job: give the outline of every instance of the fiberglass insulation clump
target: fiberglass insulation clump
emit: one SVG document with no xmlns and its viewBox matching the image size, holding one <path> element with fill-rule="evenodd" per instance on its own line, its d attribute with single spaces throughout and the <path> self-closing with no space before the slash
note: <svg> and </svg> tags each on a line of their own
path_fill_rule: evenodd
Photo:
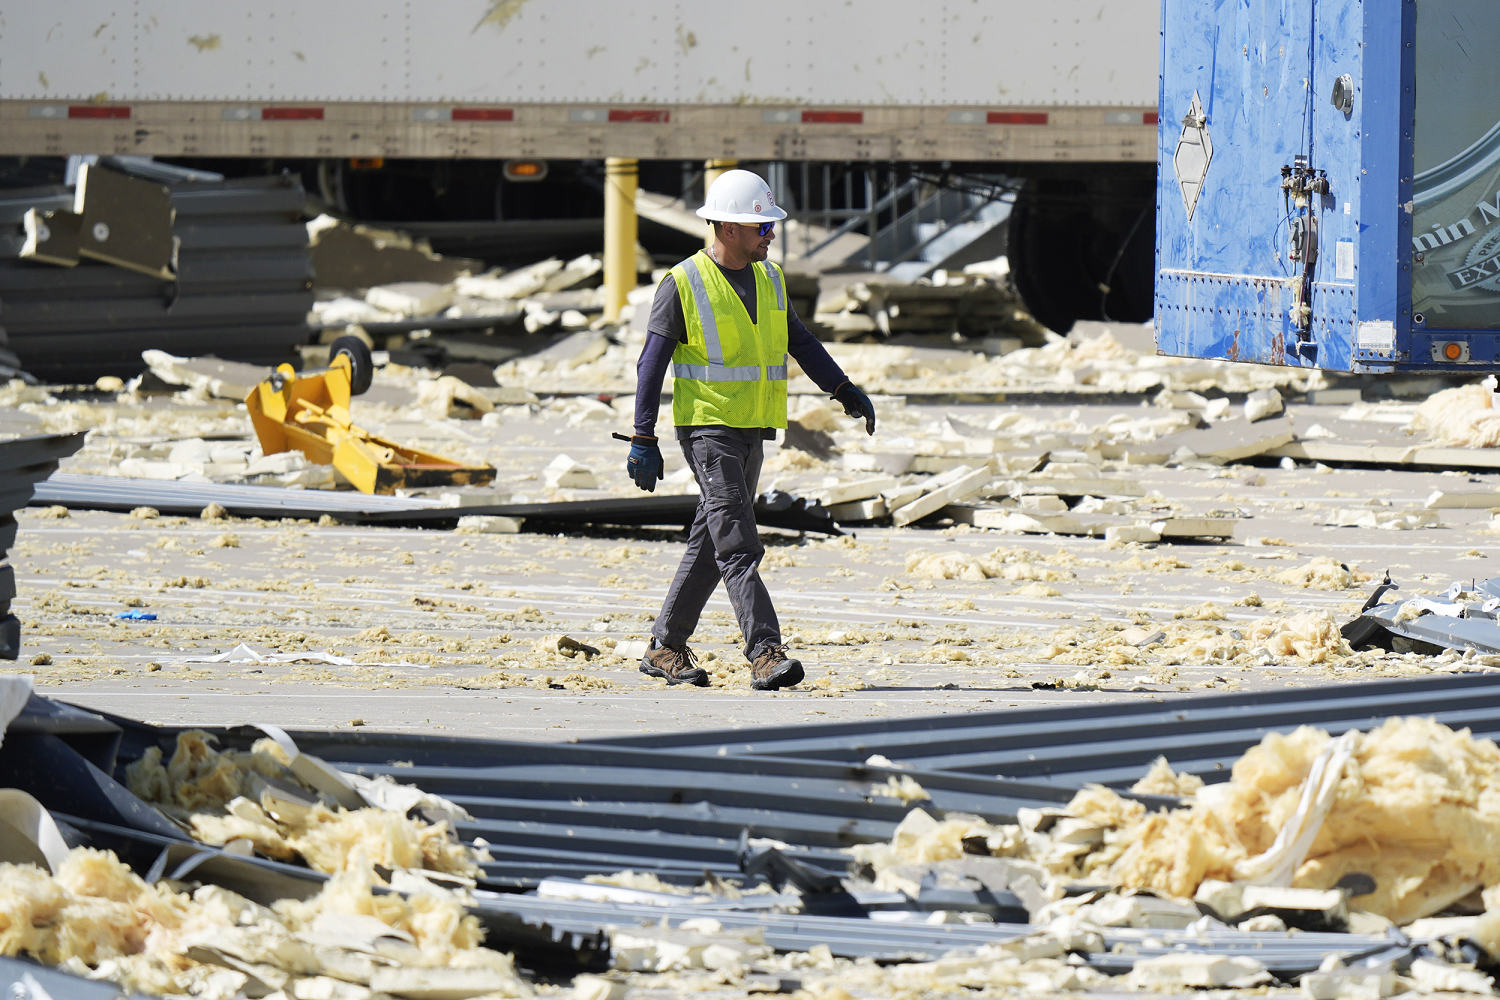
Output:
<svg viewBox="0 0 1500 1000">
<path fill-rule="evenodd" d="M 179 733 L 174 754 L 164 766 L 159 749 L 149 747 L 143 757 L 125 769 L 131 791 L 187 824 L 200 841 L 218 846 L 243 837 L 262 855 L 280 860 L 301 859 L 320 872 L 369 871 L 376 865 L 389 869 L 421 869 L 469 877 L 479 874 L 474 853 L 455 838 L 448 822 L 429 823 L 389 810 L 329 808 L 291 774 L 287 755 L 272 739 L 259 739 L 248 753 L 214 750 L 209 734 L 196 730 Z M 285 794 L 288 787 L 303 789 L 305 797 Z"/>
<path fill-rule="evenodd" d="M 1122 886 L 1190 898 L 1204 879 L 1266 881 L 1264 855 L 1289 823 L 1317 830 L 1303 856 L 1290 858 L 1292 886 L 1327 889 L 1352 872 L 1372 876 L 1375 891 L 1351 898 L 1351 906 L 1404 923 L 1438 911 L 1482 888 L 1488 905 L 1500 885 L 1500 747 L 1426 719 L 1392 719 L 1370 733 L 1350 733 L 1338 748 L 1323 731 L 1302 727 L 1287 735 L 1271 734 L 1234 764 L 1231 781 L 1201 789 L 1187 808 L 1147 814 L 1143 807 L 1122 808 L 1118 795 L 1098 787 L 1079 793 L 1067 811 L 1110 828 L 1100 848 L 1077 860 L 1080 873 Z M 1327 812 L 1320 825 L 1297 813 L 1304 786 L 1317 767 L 1324 768 Z"/>
<path fill-rule="evenodd" d="M 410 895 L 377 892 L 368 874 L 345 873 L 331 878 L 319 894 L 307 900 L 282 900 L 267 908 L 218 886 L 203 886 L 188 894 L 165 882 L 148 884 L 109 852 L 80 847 L 69 853 L 54 875 L 30 865 L 0 864 L 0 956 L 24 955 L 88 978 L 108 980 L 130 991 L 221 1000 L 284 990 L 286 996 L 368 996 L 385 983 L 400 983 L 402 995 L 529 996 L 531 991 L 515 972 L 512 956 L 480 947 L 483 931 L 454 894 L 429 892 Z M 437 992 L 457 977 L 470 987 L 461 994 Z"/>
</svg>

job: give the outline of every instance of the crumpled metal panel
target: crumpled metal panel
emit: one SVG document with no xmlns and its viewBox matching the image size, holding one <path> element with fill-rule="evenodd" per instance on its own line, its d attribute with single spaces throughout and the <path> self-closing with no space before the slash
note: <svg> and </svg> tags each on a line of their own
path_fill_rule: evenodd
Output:
<svg viewBox="0 0 1500 1000">
<path fill-rule="evenodd" d="M 184 179 L 169 184 L 179 250 L 176 281 L 163 280 L 91 260 L 70 268 L 16 259 L 17 245 L 0 242 L 0 298 L 9 345 L 27 372 L 52 382 L 91 382 L 102 375 L 132 376 L 144 370 L 141 351 L 154 348 L 185 356 L 205 355 L 268 365 L 291 359 L 297 345 L 309 342 L 311 334 L 305 318 L 313 302 L 311 267 L 302 215 L 305 196 L 299 180 L 291 174 L 215 182 Z M 26 207 L 71 207 L 71 197 L 51 187 L 9 192 L 0 201 L 0 220 L 24 213 Z"/>
<path fill-rule="evenodd" d="M 1389 645 L 1390 639 L 1380 643 L 1380 631 L 1421 647 L 1476 651 L 1482 653 L 1500 653 L 1500 586 L 1500 577 L 1467 583 L 1454 582 L 1441 598 L 1417 597 L 1365 607 L 1359 619 L 1345 630 L 1345 637 L 1350 639 L 1350 629 L 1366 625 L 1361 634 L 1362 643 Z"/>
<path fill-rule="evenodd" d="M 598 966 L 612 928 L 654 925 L 708 915 L 728 929 L 760 928 L 773 948 L 802 951 L 824 944 L 837 956 L 888 961 L 924 960 L 1037 932 L 1026 923 L 929 924 L 920 900 L 857 888 L 836 892 L 848 912 L 816 912 L 790 895 L 692 899 L 542 878 L 555 858 L 568 853 L 579 868 L 602 874 L 673 856 L 686 844 L 700 849 L 681 863 L 683 880 L 743 870 L 757 834 L 778 833 L 784 845 L 773 849 L 787 879 L 809 890 L 833 884 L 844 844 L 885 838 L 910 805 L 875 794 L 874 785 L 894 771 L 835 762 L 564 744 L 546 745 L 360 732 L 294 733 L 300 749 L 350 770 L 385 774 L 450 797 L 477 817 L 460 828 L 465 837 L 484 836 L 509 874 L 498 879 L 489 864 L 470 908 L 487 929 L 489 945 L 515 951 L 523 961 L 565 972 Z M 121 785 L 104 796 L 77 797 L 75 780 L 39 786 L 34 793 L 56 812 L 71 840 L 114 850 L 147 877 L 179 877 L 214 882 L 264 901 L 316 892 L 324 877 L 293 864 L 232 855 L 189 841 L 175 828 L 156 828 L 120 804 Z M 1256 933 L 1206 924 L 1181 930 L 1102 928 L 1099 948 L 1079 956 L 1099 971 L 1122 974 L 1141 958 L 1180 951 L 1255 957 L 1283 980 L 1317 968 L 1330 953 L 1350 963 L 1401 961 L 1417 947 L 1404 937 L 1312 932 Z M 0 744 L 0 770 L 77 774 L 83 768 L 98 789 L 114 781 L 110 774 L 151 746 L 168 746 L 180 730 L 86 712 L 36 697 L 11 729 L 45 739 Z M 1000 821 L 1017 801 L 1054 805 L 1072 792 L 967 775 L 911 772 L 932 793 L 934 810 L 959 809 Z M 222 747 L 243 747 L 262 734 L 257 728 L 210 729 Z M 118 733 L 118 747 L 94 749 L 86 762 L 78 737 Z M 976 897 L 969 910 L 993 911 L 992 902 Z M 572 811 L 572 822 L 550 822 L 564 807 Z M 17 755 L 40 758 L 16 769 Z M 75 814 L 80 806 L 109 816 Z M 531 892 L 493 891 L 526 885 Z"/>
<path fill-rule="evenodd" d="M 0 438 L 0 659 L 17 659 L 20 646 L 20 622 L 8 611 L 17 587 L 13 568 L 8 563 L 8 551 L 17 536 L 17 524 L 12 513 L 30 503 L 36 484 L 54 473 L 60 461 L 82 447 L 86 435 L 81 433 L 54 435 L 34 435 Z"/>
</svg>

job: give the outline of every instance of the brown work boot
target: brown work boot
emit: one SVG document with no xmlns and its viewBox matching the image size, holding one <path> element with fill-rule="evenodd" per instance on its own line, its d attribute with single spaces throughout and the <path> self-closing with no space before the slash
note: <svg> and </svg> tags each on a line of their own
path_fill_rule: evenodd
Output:
<svg viewBox="0 0 1500 1000">
<path fill-rule="evenodd" d="M 788 657 L 786 647 L 779 643 L 768 645 L 752 662 L 752 688 L 756 690 L 772 690 L 795 685 L 804 679 L 803 667 L 799 660 Z"/>
<path fill-rule="evenodd" d="M 640 665 L 640 671 L 645 674 L 663 678 L 671 685 L 685 683 L 706 687 L 709 683 L 707 672 L 696 664 L 696 656 L 686 644 L 681 646 L 659 645 L 653 638 Z"/>
</svg>

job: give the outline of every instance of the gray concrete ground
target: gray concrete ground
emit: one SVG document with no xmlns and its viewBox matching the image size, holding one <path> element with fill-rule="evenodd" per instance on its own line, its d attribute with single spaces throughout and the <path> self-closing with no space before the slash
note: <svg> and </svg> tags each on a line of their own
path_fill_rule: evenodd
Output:
<svg viewBox="0 0 1500 1000">
<path fill-rule="evenodd" d="M 1110 544 L 1095 538 L 1018 535 L 961 526 L 862 527 L 839 539 L 768 529 L 765 569 L 790 645 L 810 668 L 804 685 L 777 693 L 752 692 L 729 607 L 718 592 L 694 645 L 713 675 L 709 689 L 669 688 L 612 651 L 615 642 L 644 639 L 684 543 L 680 531 L 595 529 L 573 534 L 486 534 L 293 522 L 154 518 L 96 512 L 24 511 L 12 558 L 18 577 L 24 656 L 10 669 L 34 674 L 40 691 L 88 707 L 164 724 L 266 722 L 294 728 L 365 727 L 528 740 L 588 739 L 620 734 L 960 713 L 1023 706 L 1174 698 L 1188 693 L 1317 684 L 1453 668 L 1452 659 L 1349 652 L 1327 630 L 1352 616 L 1382 571 L 1389 569 L 1409 594 L 1442 591 L 1454 579 L 1493 576 L 1489 510 L 1442 510 L 1437 525 L 1405 531 L 1324 524 L 1348 508 L 1420 513 L 1433 490 L 1496 490 L 1497 472 L 1262 464 L 1168 467 L 1101 462 L 1099 474 L 1138 484 L 1158 508 L 1239 516 L 1233 539 L 1222 543 Z M 574 409 L 544 401 L 483 422 L 452 420 L 447 444 L 496 463 L 498 493 L 541 498 L 540 471 L 562 450 L 597 472 L 602 488 L 573 496 L 631 495 L 620 447 L 607 432 L 628 427 L 628 400 L 615 401 L 615 420 L 580 420 Z M 887 442 L 952 416 L 979 426 L 1016 414 L 1035 422 L 1090 426 L 1152 414 L 1150 398 L 1104 404 L 1049 396 L 1046 404 L 943 402 L 913 394 L 881 404 Z M 154 400 L 106 404 L 113 414 L 69 468 L 96 472 L 151 438 L 132 408 L 175 413 L 169 438 L 211 427 L 233 439 L 233 405 Z M 772 455 L 765 481 L 795 489 L 822 482 L 837 466 Z M 1347 407 L 1293 405 L 1298 427 L 1335 423 Z M 442 431 L 395 411 L 378 413 L 385 425 L 442 437 Z M 562 655 L 555 646 L 559 633 L 598 646 L 598 656 Z M 312 660 L 252 662 L 240 645 L 265 656 L 299 654 Z M 131 608 L 157 614 L 155 622 L 120 619 Z M 1128 640 L 1158 630 L 1162 640 L 1138 647 Z M 841 430 L 846 450 L 869 444 Z M 316 662 L 325 653 L 351 662 Z"/>
</svg>

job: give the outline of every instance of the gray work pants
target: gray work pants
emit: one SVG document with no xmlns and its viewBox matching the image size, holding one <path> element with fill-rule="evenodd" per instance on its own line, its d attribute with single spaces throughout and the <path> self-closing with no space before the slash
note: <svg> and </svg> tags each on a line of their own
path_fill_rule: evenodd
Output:
<svg viewBox="0 0 1500 1000">
<path fill-rule="evenodd" d="M 703 608 L 718 582 L 722 579 L 745 641 L 744 654 L 750 661 L 768 645 L 782 641 L 777 616 L 758 569 L 764 550 L 759 538 L 753 507 L 763 459 L 763 436 L 760 430 L 712 426 L 678 428 L 679 443 L 699 485 L 700 498 L 685 552 L 651 633 L 660 645 L 684 646 L 697 627 Z"/>
</svg>

